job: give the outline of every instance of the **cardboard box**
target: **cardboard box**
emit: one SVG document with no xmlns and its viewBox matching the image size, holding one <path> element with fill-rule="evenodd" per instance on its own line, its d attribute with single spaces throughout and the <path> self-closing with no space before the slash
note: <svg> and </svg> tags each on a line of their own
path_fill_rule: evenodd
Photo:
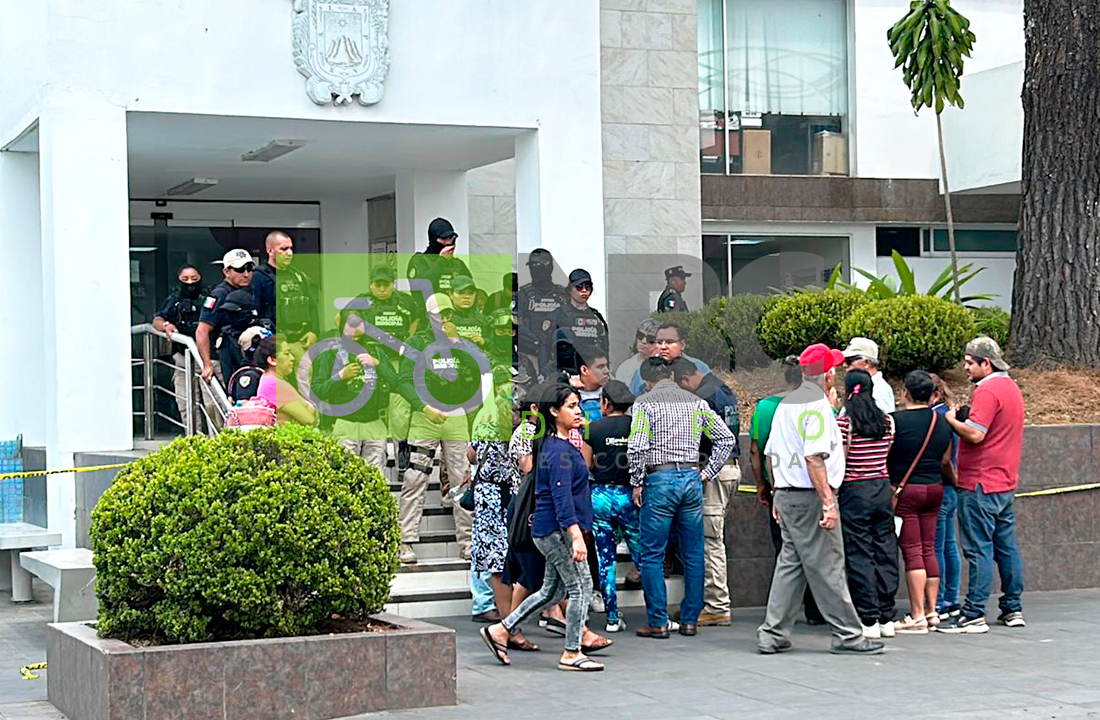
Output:
<svg viewBox="0 0 1100 720">
<path fill-rule="evenodd" d="M 743 153 L 742 174 L 766 175 L 771 174 L 771 131 L 766 129 L 742 129 Z"/>
<path fill-rule="evenodd" d="M 834 175 L 847 176 L 849 172 L 847 146 L 847 138 L 841 134 L 827 131 L 823 131 L 815 134 L 813 141 L 813 174 L 820 175 Z"/>
</svg>

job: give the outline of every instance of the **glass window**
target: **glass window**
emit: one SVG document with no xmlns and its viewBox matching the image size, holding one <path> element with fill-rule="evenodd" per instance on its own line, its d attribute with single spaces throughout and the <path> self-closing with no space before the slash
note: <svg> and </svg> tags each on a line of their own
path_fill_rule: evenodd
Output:
<svg viewBox="0 0 1100 720">
<path fill-rule="evenodd" d="M 876 256 L 892 257 L 892 251 L 897 250 L 900 255 L 907 257 L 919 257 L 921 253 L 921 230 L 917 227 L 877 227 L 876 232 Z"/>
<path fill-rule="evenodd" d="M 707 173 L 848 175 L 847 119 L 848 108 L 847 0 L 700 0 L 698 17 L 700 106 L 702 141 L 701 171 Z"/>
<path fill-rule="evenodd" d="M 988 230 L 961 228 L 955 228 L 956 251 L 977 253 L 1002 252 L 1010 253 L 1016 251 L 1016 231 L 1008 229 L 1000 230 Z M 949 252 L 949 241 L 947 229 L 934 229 L 934 252 Z"/>
<path fill-rule="evenodd" d="M 849 237 L 805 236 L 704 235 L 704 262 L 715 268 L 715 273 L 724 280 L 729 277 L 731 281 L 722 283 L 723 294 L 729 295 L 747 293 L 772 294 L 774 288 L 790 288 L 810 285 L 823 286 L 838 263 L 842 266 L 841 277 L 847 281 L 849 277 Z M 704 299 L 708 301 L 717 294 L 714 287 L 704 284 Z M 727 251 L 729 260 L 729 276 L 719 273 L 724 266 Z"/>
</svg>

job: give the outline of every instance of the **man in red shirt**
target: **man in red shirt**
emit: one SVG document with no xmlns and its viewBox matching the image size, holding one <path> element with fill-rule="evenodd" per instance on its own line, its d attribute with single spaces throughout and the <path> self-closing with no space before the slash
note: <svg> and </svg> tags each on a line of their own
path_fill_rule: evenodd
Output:
<svg viewBox="0 0 1100 720">
<path fill-rule="evenodd" d="M 972 382 L 976 384 L 968 416 L 960 420 L 957 407 L 947 411 L 945 418 L 961 439 L 958 455 L 958 476 L 959 520 L 962 533 L 962 546 L 968 562 L 968 591 L 960 614 L 941 623 L 938 630 L 949 633 L 986 633 L 989 629 L 985 619 L 985 609 L 992 588 L 994 561 L 1000 572 L 1002 587 L 999 622 L 1007 627 L 1023 627 L 1022 598 L 1024 579 L 1023 566 L 1015 534 L 1014 500 L 1023 438 L 1024 404 L 1020 388 L 1006 373 L 1009 367 L 997 342 L 983 335 L 971 341 L 965 348 L 965 366 Z"/>
</svg>

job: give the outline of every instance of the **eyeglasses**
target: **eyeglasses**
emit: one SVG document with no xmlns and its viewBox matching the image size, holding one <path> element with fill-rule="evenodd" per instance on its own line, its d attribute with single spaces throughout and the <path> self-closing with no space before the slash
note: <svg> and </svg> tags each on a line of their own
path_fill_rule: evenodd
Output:
<svg viewBox="0 0 1100 720">
<path fill-rule="evenodd" d="M 236 272 L 241 274 L 250 273 L 254 272 L 255 267 L 253 263 L 249 263 L 239 268 L 235 268 L 231 267 L 230 269 Z"/>
</svg>

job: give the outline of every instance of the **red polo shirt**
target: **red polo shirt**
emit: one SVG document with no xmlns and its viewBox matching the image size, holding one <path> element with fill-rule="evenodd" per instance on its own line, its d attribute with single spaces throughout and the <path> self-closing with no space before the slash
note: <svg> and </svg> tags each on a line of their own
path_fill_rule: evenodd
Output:
<svg viewBox="0 0 1100 720">
<path fill-rule="evenodd" d="M 972 398 L 970 414 L 966 423 L 985 432 L 983 443 L 975 444 L 960 440 L 958 456 L 958 477 L 960 489 L 975 490 L 979 482 L 986 493 L 996 493 L 1014 490 L 1018 487 L 1018 472 L 1021 456 L 1024 416 L 1024 405 L 1021 392 L 1014 380 L 1004 373 L 996 373 L 980 380 Z"/>
</svg>

